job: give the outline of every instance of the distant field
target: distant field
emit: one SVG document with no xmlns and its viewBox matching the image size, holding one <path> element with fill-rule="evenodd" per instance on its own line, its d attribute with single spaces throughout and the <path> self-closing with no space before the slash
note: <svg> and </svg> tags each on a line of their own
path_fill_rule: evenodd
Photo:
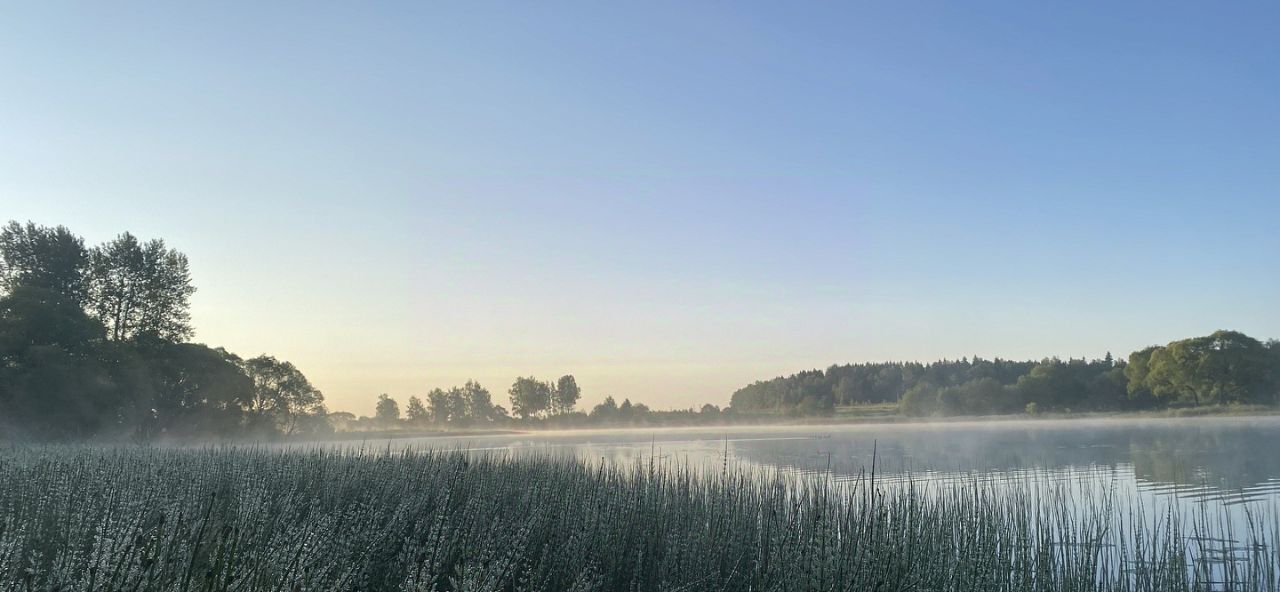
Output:
<svg viewBox="0 0 1280 592">
<path fill-rule="evenodd" d="M 0 457 L 0 577 L 11 590 L 874 590 L 1198 590 L 1215 581 L 1214 589 L 1274 590 L 1279 583 L 1273 544 L 1280 529 L 1274 516 L 1260 516 L 1239 561 L 1226 570 L 1193 559 L 1209 555 L 1200 532 L 1183 532 L 1172 517 L 1116 515 L 1108 499 L 1075 500 L 1065 487 L 1047 496 L 976 482 L 925 492 L 874 485 L 870 476 L 841 484 L 727 470 L 693 474 L 642 463 L 627 467 L 573 462 L 414 452 L 370 456 L 225 448 L 196 450 L 144 448 L 113 449 L 57 448 L 6 450 Z"/>
</svg>

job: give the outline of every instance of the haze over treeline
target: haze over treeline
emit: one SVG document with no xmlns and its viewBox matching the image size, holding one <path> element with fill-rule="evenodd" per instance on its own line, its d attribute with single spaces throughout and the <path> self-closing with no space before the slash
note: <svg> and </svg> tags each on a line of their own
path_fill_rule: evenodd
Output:
<svg viewBox="0 0 1280 592">
<path fill-rule="evenodd" d="M 191 343 L 190 298 L 195 291 L 187 258 L 158 239 L 143 241 L 128 233 L 91 248 L 67 228 L 10 222 L 0 232 L 0 430 L 12 437 L 45 439 L 105 436 L 203 436 L 219 434 L 261 435 L 315 432 L 326 427 L 323 396 L 294 365 L 267 355 L 244 359 L 224 349 Z"/>
<path fill-rule="evenodd" d="M 734 393 L 729 407 L 692 403 L 686 408 L 660 412 L 638 402 L 609 396 L 589 410 L 576 409 L 583 392 L 572 373 L 546 380 L 531 376 L 517 376 L 506 393 L 510 408 L 497 403 L 491 391 L 472 379 L 460 386 L 430 389 L 401 403 L 389 394 L 378 395 L 373 418 L 327 410 L 322 392 L 293 364 L 266 354 L 245 358 L 221 348 L 194 343 L 189 300 L 196 290 L 187 257 L 159 239 L 142 240 L 128 233 L 91 247 L 67 228 L 10 222 L 0 230 L 0 429 L 7 438 L 64 439 L 104 437 L 156 438 L 318 436 L 338 430 L 389 430 L 434 428 L 686 425 L 833 415 L 840 406 L 887 405 L 899 414 L 915 416 L 1138 410 L 1180 406 L 1277 403 L 1280 392 L 1280 341 L 1262 342 L 1237 332 L 1225 331 L 1134 352 L 1124 359 L 1014 361 L 995 359 L 838 365 L 751 384 Z"/>
<path fill-rule="evenodd" d="M 519 421 L 531 426 L 552 418 L 564 426 L 577 420 L 624 423 L 646 419 L 649 407 L 626 400 L 619 406 L 611 396 L 587 414 L 574 412 L 582 392 L 572 374 L 547 382 L 531 376 L 517 378 L 508 391 L 512 412 L 494 402 L 489 390 L 472 380 L 460 387 L 430 389 L 425 400 L 411 396 L 403 416 L 398 401 L 385 394 L 378 397 L 375 418 L 359 418 L 349 413 L 328 413 L 322 392 L 293 364 L 266 354 L 247 359 L 219 347 L 191 342 L 190 298 L 196 291 L 187 257 L 158 239 L 143 241 L 128 233 L 91 247 L 69 229 L 13 221 L 0 228 L 0 437 L 43 439 L 110 437 L 154 438 L 315 436 L 333 432 L 334 428 L 377 429 L 496 425 Z"/>
</svg>

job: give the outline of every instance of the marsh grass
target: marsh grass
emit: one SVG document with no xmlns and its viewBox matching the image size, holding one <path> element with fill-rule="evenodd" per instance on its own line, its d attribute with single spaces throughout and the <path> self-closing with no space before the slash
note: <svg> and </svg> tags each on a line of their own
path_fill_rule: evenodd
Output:
<svg viewBox="0 0 1280 592">
<path fill-rule="evenodd" d="M 191 449 L 69 447 L 9 450 L 0 459 L 0 590 L 557 590 L 1118 590 L 1122 591 L 1277 590 L 1275 510 L 1251 513 L 1244 533 L 1212 514 L 1184 516 L 1171 509 L 1153 512 L 1106 493 L 1084 494 L 1067 485 L 997 486 L 976 480 L 938 486 L 877 483 L 872 472 L 850 481 L 726 467 L 699 469 L 652 461 L 623 466 L 564 458 L 512 458 L 504 455 L 429 451 L 289 451 L 235 447 Z"/>
</svg>

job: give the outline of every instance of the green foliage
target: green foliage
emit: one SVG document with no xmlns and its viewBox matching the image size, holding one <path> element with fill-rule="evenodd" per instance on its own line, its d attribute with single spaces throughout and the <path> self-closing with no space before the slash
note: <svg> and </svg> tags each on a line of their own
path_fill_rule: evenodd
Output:
<svg viewBox="0 0 1280 592">
<path fill-rule="evenodd" d="M 30 222 L 24 225 L 12 220 L 0 230 L 0 292 L 9 293 L 23 287 L 48 291 L 58 299 L 73 305 L 82 305 L 87 295 L 85 276 L 89 263 L 89 253 L 85 248 L 83 240 L 62 226 L 52 228 L 38 226 Z"/>
<path fill-rule="evenodd" d="M 454 416 L 455 412 L 452 399 L 445 391 L 439 388 L 433 388 L 427 395 L 429 413 L 433 422 L 440 424 L 446 423 Z"/>
<path fill-rule="evenodd" d="M 1269 377 L 1269 381 L 1271 385 L 1273 403 L 1280 404 L 1280 340 L 1274 339 L 1269 339 L 1265 346 L 1270 355 L 1271 360 L 1269 364 L 1271 371 Z"/>
<path fill-rule="evenodd" d="M 83 436 L 98 432 L 111 417 L 109 404 L 114 394 L 103 364 L 102 326 L 52 290 L 20 285 L 0 300 L 0 435 L 43 438 L 63 438 Z"/>
<path fill-rule="evenodd" d="M 322 416 L 325 412 L 322 393 L 312 385 L 302 372 L 291 363 L 264 355 L 243 362 L 243 369 L 252 384 L 252 398 L 249 407 L 255 429 L 259 431 L 279 431 L 285 434 L 299 433 L 302 428 L 315 422 L 308 421 L 307 416 Z"/>
<path fill-rule="evenodd" d="M 922 382 L 912 386 L 900 399 L 900 410 L 904 415 L 921 417 L 933 415 L 937 412 L 939 390 L 928 382 Z"/>
<path fill-rule="evenodd" d="M 607 396 L 602 402 L 594 407 L 588 417 L 591 422 L 600 425 L 642 425 L 654 420 L 657 414 L 641 403 L 633 403 L 628 399 L 624 399 L 620 405 L 612 396 Z M 672 420 L 685 419 L 687 423 L 697 423 L 691 416 L 697 416 L 692 410 L 682 411 L 660 412 L 665 420 Z M 708 406 L 704 406 L 703 410 L 705 415 Z"/>
<path fill-rule="evenodd" d="M 93 250 L 90 259 L 88 288 L 89 310 L 106 325 L 109 339 L 124 340 L 145 336 L 171 341 L 181 341 L 191 337 L 189 301 L 194 292 L 186 256 L 165 246 L 162 240 L 152 240 L 144 244 L 127 232 Z"/>
<path fill-rule="evenodd" d="M 328 429 L 322 396 L 293 365 L 264 356 L 246 362 L 222 350 L 182 341 L 190 336 L 188 301 L 193 291 L 186 257 L 155 240 L 142 245 L 128 233 L 105 245 L 90 250 L 64 227 L 50 228 L 12 222 L 0 230 L 0 439 L 19 439 L 205 437 L 320 432 Z"/>
<path fill-rule="evenodd" d="M 1041 412 L 1131 410 L 1167 405 L 1242 404 L 1280 403 L 1280 346 L 1274 340 L 1265 344 L 1238 332 L 1220 331 L 1213 335 L 1174 342 L 1164 347 L 1151 347 L 1132 353 L 1126 361 L 1117 361 L 1110 354 L 1099 360 L 1049 358 L 1038 362 L 976 359 L 930 363 L 884 363 L 832 366 L 825 371 L 812 370 L 751 384 L 734 393 L 730 407 L 736 411 L 813 415 L 819 407 L 808 403 L 829 395 L 840 405 L 896 402 L 904 416 L 1012 414 L 1033 407 Z"/>
<path fill-rule="evenodd" d="M 829 416 L 833 414 L 836 402 L 831 376 L 817 370 L 803 372 L 786 378 L 778 378 L 771 381 L 755 383 L 734 393 L 731 399 L 731 407 L 737 410 L 750 412 L 763 411 L 812 416 Z"/>
<path fill-rule="evenodd" d="M 1203 404 L 1251 403 L 1272 401 L 1275 388 L 1275 357 L 1261 342 L 1237 332 L 1217 331 L 1212 335 L 1176 341 L 1152 351 L 1148 363 L 1149 368 L 1142 383 L 1156 397 L 1182 403 Z"/>
<path fill-rule="evenodd" d="M 42 347 L 53 347 L 80 354 L 86 353 L 104 337 L 104 329 L 100 323 L 86 315 L 80 307 L 50 289 L 27 286 L 19 286 L 0 299 L 0 354 L 10 361 L 10 365 L 22 365 L 21 355 Z"/>
<path fill-rule="evenodd" d="M 512 406 L 512 412 L 521 419 L 525 419 L 542 414 L 550 410 L 554 386 L 549 383 L 543 382 L 533 377 L 518 377 L 508 392 Z"/>
<path fill-rule="evenodd" d="M 581 390 L 577 384 L 573 375 L 565 375 L 558 379 L 552 397 L 552 405 L 554 414 L 565 414 L 573 411 L 575 405 L 581 395 Z"/>
<path fill-rule="evenodd" d="M 947 387 L 938 392 L 938 409 L 941 414 L 950 416 L 963 415 L 977 415 L 993 413 L 1004 413 L 1012 411 L 1011 399 L 1015 396 L 1012 390 L 992 378 L 981 378 L 956 386 Z"/>
<path fill-rule="evenodd" d="M 375 419 L 385 425 L 391 425 L 399 421 L 401 413 L 399 407 L 398 402 L 387 394 L 384 393 L 379 395 L 376 403 L 375 414 Z"/>
<path fill-rule="evenodd" d="M 140 352 L 148 370 L 149 400 L 147 405 L 151 411 L 142 427 L 145 435 L 192 436 L 238 433 L 246 420 L 246 411 L 255 399 L 254 382 L 238 365 L 239 359 L 221 350 L 215 350 L 199 344 L 177 344 L 160 341 L 151 344 Z M 292 431 L 297 423 L 289 422 L 288 431 Z"/>
<path fill-rule="evenodd" d="M 410 396 L 407 403 L 405 412 L 406 420 L 411 424 L 420 426 L 427 422 L 430 417 L 430 413 L 424 405 L 419 397 L 415 396 Z"/>
<path fill-rule="evenodd" d="M 497 412 L 490 391 L 473 380 L 468 380 L 461 389 L 466 419 L 471 422 L 484 422 L 491 421 L 497 418 Z"/>
<path fill-rule="evenodd" d="M 611 421 L 617 418 L 618 412 L 618 405 L 612 396 L 606 396 L 604 400 L 592 409 L 590 416 L 593 420 L 602 421 Z"/>
<path fill-rule="evenodd" d="M 468 380 L 462 387 L 452 387 L 446 391 L 439 388 L 432 389 L 427 396 L 427 413 L 432 421 L 437 424 L 471 425 L 495 421 L 503 415 L 493 403 L 490 391 L 474 380 Z M 411 403 L 416 397 L 410 399 Z"/>
</svg>

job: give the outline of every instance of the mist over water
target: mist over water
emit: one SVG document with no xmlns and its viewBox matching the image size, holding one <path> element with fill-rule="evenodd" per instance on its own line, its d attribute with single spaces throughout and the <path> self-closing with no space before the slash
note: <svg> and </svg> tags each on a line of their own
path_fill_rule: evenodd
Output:
<svg viewBox="0 0 1280 592">
<path fill-rule="evenodd" d="M 908 478 L 921 481 L 977 476 L 1003 476 L 1104 470 L 1127 478 L 1138 488 L 1169 495 L 1208 490 L 1222 496 L 1266 497 L 1280 491 L 1280 455 L 1260 453 L 1280 449 L 1280 417 L 1242 418 L 1055 420 L 931 423 L 604 430 L 423 438 L 382 441 L 386 446 L 504 452 L 515 454 L 554 454 L 619 463 L 656 459 L 691 467 L 719 467 L 726 463 L 805 474 L 828 472 L 837 477 L 853 477 L 872 468 L 873 457 L 881 479 Z"/>
<path fill-rule="evenodd" d="M 1276 516 L 1280 516 L 1280 456 L 1266 452 L 1280 450 L 1280 417 L 1244 418 L 1053 420 L 822 426 L 744 427 L 557 432 L 466 437 L 430 438 L 383 442 L 390 448 L 466 449 L 476 453 L 521 456 L 572 456 L 591 462 L 683 469 L 712 474 L 740 469 L 763 480 L 787 474 L 860 496 L 874 473 L 874 488 L 886 492 L 909 490 L 925 496 L 953 496 L 967 488 L 1001 492 L 1010 499 L 1031 499 L 1047 515 L 1070 514 L 1082 523 L 1097 522 L 1097 536 L 1118 570 L 1132 565 L 1126 550 L 1139 530 L 1148 535 L 1181 530 L 1191 542 L 1188 568 L 1210 584 L 1231 579 L 1230 570 L 1257 569 L 1257 554 L 1274 553 Z"/>
</svg>

